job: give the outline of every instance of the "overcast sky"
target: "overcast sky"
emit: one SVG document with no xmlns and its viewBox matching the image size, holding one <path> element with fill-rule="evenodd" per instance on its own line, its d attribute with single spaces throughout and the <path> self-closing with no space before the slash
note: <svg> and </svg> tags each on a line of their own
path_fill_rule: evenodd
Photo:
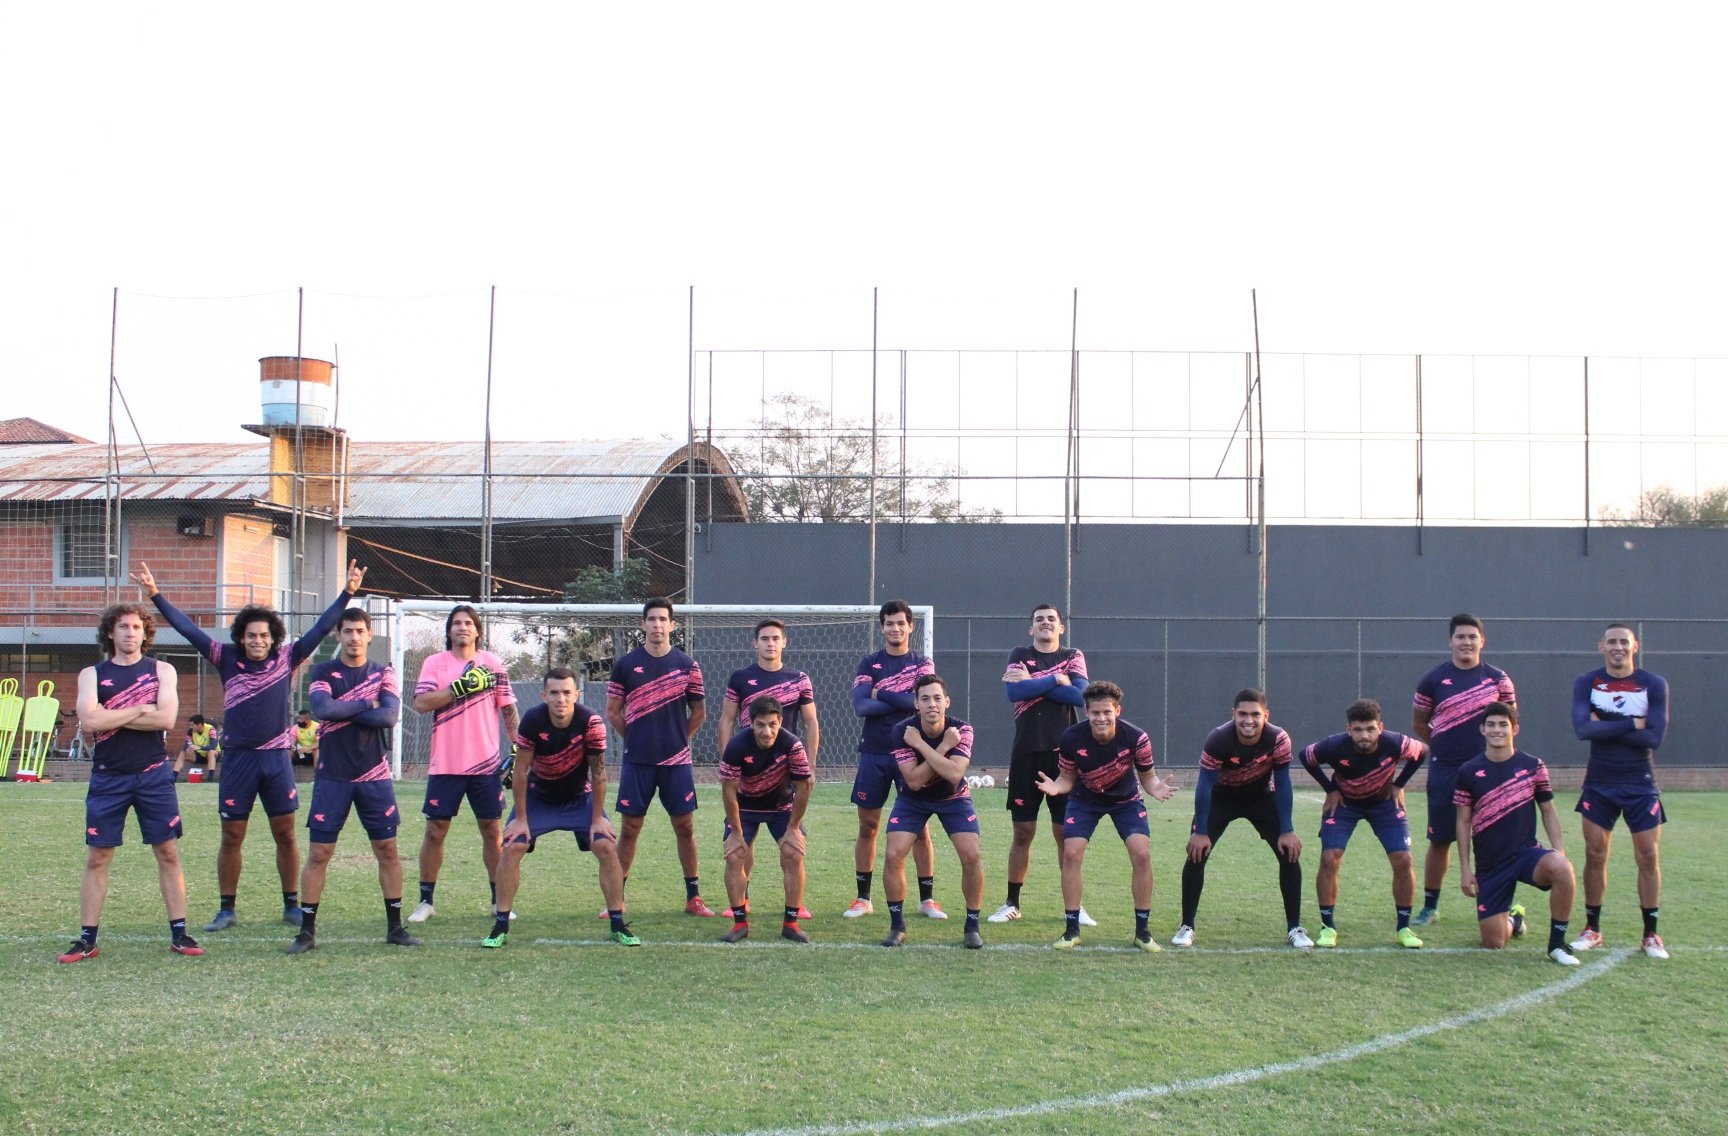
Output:
<svg viewBox="0 0 1728 1136">
<path fill-rule="evenodd" d="M 97 438 L 103 434 L 112 287 L 121 288 L 119 372 L 150 439 L 231 438 L 256 405 L 256 356 L 294 351 L 296 287 L 307 288 L 306 354 L 342 353 L 345 425 L 371 437 L 475 437 L 486 351 L 488 286 L 498 285 L 499 436 L 682 435 L 689 286 L 695 285 L 697 347 L 868 347 L 871 286 L 882 288 L 882 345 L 1066 350 L 1073 288 L 1079 287 L 1082 347 L 1238 351 L 1252 346 L 1248 291 L 1257 288 L 1266 351 L 1728 356 L 1722 154 L 1723 18 L 1710 6 L 1484 5 L 366 5 L 29 6 L 6 16 L 4 250 L 0 266 L 0 416 L 29 415 Z"/>
</svg>

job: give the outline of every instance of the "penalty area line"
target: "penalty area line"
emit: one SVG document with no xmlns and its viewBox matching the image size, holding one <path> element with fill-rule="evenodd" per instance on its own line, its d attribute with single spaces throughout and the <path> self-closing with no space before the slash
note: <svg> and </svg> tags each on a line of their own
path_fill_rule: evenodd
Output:
<svg viewBox="0 0 1728 1136">
<path fill-rule="evenodd" d="M 1488 1006 L 1323 1053 L 1291 1061 L 1260 1065 L 1230 1072 L 1105 1093 L 1059 1098 L 1017 1106 L 943 1115 L 788 1128 L 753 1130 L 744 1136 L 862 1136 L 866 1134 L 969 1125 L 1118 1106 L 1181 1094 L 1245 1085 L 1289 1073 L 1310 1071 L 1390 1050 L 1434 1035 L 1503 1017 L 1567 993 L 1604 974 L 1634 953 L 1631 948 L 1619 948 L 1581 967 L 1560 980 Z"/>
</svg>

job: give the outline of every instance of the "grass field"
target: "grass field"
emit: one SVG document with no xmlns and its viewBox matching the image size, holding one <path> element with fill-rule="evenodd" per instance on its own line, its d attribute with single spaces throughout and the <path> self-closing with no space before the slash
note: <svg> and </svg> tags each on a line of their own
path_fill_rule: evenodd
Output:
<svg viewBox="0 0 1728 1136">
<path fill-rule="evenodd" d="M 255 825 L 235 930 L 201 937 L 210 952 L 197 960 L 170 956 L 152 862 L 133 828 L 117 857 L 98 959 L 68 968 L 54 958 L 76 934 L 83 785 L 0 786 L 0 949 L 5 950 L 0 1133 L 163 1131 L 304 1132 L 868 1132 L 950 1123 L 953 1131 L 1267 1133 L 1705 1133 L 1723 1130 L 1728 1044 L 1728 794 L 1670 794 L 1663 931 L 1674 957 L 1660 964 L 1624 950 L 1599 950 L 1569 973 L 1543 959 L 1546 897 L 1521 888 L 1537 927 L 1498 955 L 1477 950 L 1474 914 L 1452 879 L 1423 952 L 1395 949 L 1385 858 L 1364 828 L 1344 864 L 1338 951 L 1299 953 L 1284 947 L 1272 856 L 1244 824 L 1233 827 L 1214 856 L 1195 949 L 1147 956 L 1125 949 L 1133 926 L 1124 853 L 1105 827 L 1089 856 L 1087 905 L 1102 923 L 1072 955 L 1046 949 L 1062 928 L 1054 855 L 1047 839 L 1037 848 L 1020 923 L 985 927 L 986 951 L 960 950 L 959 867 L 938 835 L 938 897 L 956 917 L 945 924 L 912 918 L 908 950 L 875 948 L 887 918 L 839 919 L 852 893 L 853 814 L 841 786 L 822 786 L 810 813 L 812 948 L 775 938 L 780 883 L 770 856 L 756 876 L 760 939 L 732 948 L 716 941 L 728 924 L 681 915 L 682 885 L 664 816 L 651 816 L 630 887 L 631 923 L 647 945 L 634 951 L 602 943 L 593 863 L 562 840 L 546 841 L 525 866 L 519 920 L 506 950 L 484 953 L 486 886 L 471 825 L 458 819 L 424 949 L 386 948 L 375 871 L 358 829 L 345 832 L 320 912 L 318 952 L 288 959 L 267 832 Z M 189 833 L 183 843 L 194 929 L 214 912 L 215 788 L 181 786 Z M 1174 928 L 1188 796 L 1154 809 L 1154 935 L 1164 942 Z M 1629 844 L 1622 834 L 1603 925 L 1611 948 L 1635 947 L 1639 925 Z M 987 863 L 986 914 L 1002 902 L 1008 827 L 1001 790 L 979 792 Z M 703 790 L 704 895 L 722 906 L 718 796 Z M 1310 929 L 1319 795 L 1298 794 Z M 403 784 L 405 854 L 418 848 L 420 785 Z M 1565 811 L 1571 853 L 1583 858 L 1574 815 Z"/>
</svg>

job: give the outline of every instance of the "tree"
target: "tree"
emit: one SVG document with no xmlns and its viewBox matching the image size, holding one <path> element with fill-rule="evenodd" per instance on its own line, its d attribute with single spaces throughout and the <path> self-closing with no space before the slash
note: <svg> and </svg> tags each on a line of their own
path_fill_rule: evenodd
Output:
<svg viewBox="0 0 1728 1136">
<path fill-rule="evenodd" d="M 1666 484 L 1643 491 L 1640 495 L 1636 508 L 1629 513 L 1610 506 L 1600 510 L 1600 520 L 1611 525 L 1651 527 L 1728 527 L 1728 485 L 1711 486 L 1696 496 L 1685 494 Z"/>
<path fill-rule="evenodd" d="M 511 641 L 522 648 L 506 660 L 508 667 L 526 673 L 555 666 L 567 666 L 590 679 L 604 679 L 620 647 L 620 637 L 610 631 L 592 631 L 578 615 L 552 614 L 526 619 L 511 630 Z M 565 603 L 586 604 L 638 603 L 647 598 L 651 566 L 645 557 L 629 557 L 614 570 L 592 565 L 578 570 L 575 579 L 565 584 Z"/>
<path fill-rule="evenodd" d="M 804 396 L 783 392 L 772 398 L 769 409 L 758 423 L 759 447 L 738 446 L 730 451 L 753 520 L 799 522 L 869 520 L 872 436 L 869 424 L 855 419 L 833 419 L 827 408 Z M 875 438 L 876 476 L 875 508 L 878 519 L 908 518 L 926 521 L 1001 520 L 1000 509 L 963 510 L 955 495 L 952 469 L 908 466 L 904 480 L 892 430 L 882 427 Z"/>
</svg>

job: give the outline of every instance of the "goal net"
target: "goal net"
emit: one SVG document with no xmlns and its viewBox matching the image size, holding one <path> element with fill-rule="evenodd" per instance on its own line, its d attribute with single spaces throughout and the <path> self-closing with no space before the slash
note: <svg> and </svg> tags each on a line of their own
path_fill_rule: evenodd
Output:
<svg viewBox="0 0 1728 1136">
<path fill-rule="evenodd" d="M 707 696 L 707 720 L 691 743 L 697 768 L 716 766 L 719 752 L 717 728 L 728 676 L 754 661 L 753 630 L 761 619 L 776 618 L 786 625 L 785 667 L 809 674 L 823 731 L 816 776 L 822 780 L 850 779 L 855 768 L 859 724 L 851 709 L 851 689 L 859 659 L 880 648 L 877 606 L 832 606 L 678 605 L 673 644 L 692 655 L 702 668 Z M 591 605 L 500 602 L 472 604 L 481 614 L 484 646 L 504 660 L 522 712 L 539 702 L 541 677 L 550 666 L 569 666 L 579 677 L 581 702 L 597 712 L 604 713 L 607 680 L 614 660 L 641 644 L 641 604 Z M 394 765 L 396 777 L 423 778 L 428 764 L 431 716 L 411 710 L 414 685 L 426 657 L 444 649 L 444 625 L 454 602 L 413 600 L 394 603 L 389 616 L 390 655 L 403 691 L 404 710 L 396 734 Z M 915 607 L 914 650 L 934 658 L 933 607 Z M 608 763 L 615 767 L 621 758 L 622 740 L 609 731 Z"/>
</svg>

